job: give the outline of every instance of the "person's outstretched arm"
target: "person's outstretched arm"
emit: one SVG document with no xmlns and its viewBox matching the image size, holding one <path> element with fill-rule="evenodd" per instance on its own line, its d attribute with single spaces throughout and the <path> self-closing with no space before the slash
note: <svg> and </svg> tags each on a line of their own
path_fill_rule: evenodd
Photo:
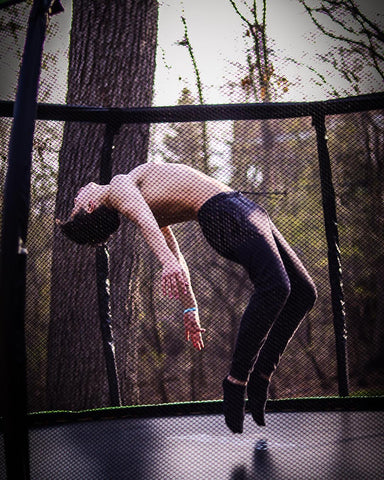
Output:
<svg viewBox="0 0 384 480">
<path fill-rule="evenodd" d="M 110 181 L 109 196 L 109 201 L 110 205 L 136 224 L 140 229 L 148 245 L 160 262 L 162 266 L 162 290 L 164 294 L 171 298 L 179 298 L 187 292 L 188 278 L 182 266 L 170 249 L 164 237 L 152 212 L 142 196 L 134 178 L 127 175 L 117 175 Z"/>
<path fill-rule="evenodd" d="M 180 295 L 180 300 L 184 308 L 185 337 L 187 341 L 191 341 L 194 347 L 198 350 L 204 349 L 204 342 L 203 344 L 202 334 L 205 330 L 201 328 L 200 323 L 196 300 L 193 291 L 190 279 L 189 269 L 181 252 L 177 241 L 170 227 L 165 227 L 161 229 L 168 246 L 181 265 L 188 280 L 186 290 L 179 288 L 182 293 Z"/>
</svg>

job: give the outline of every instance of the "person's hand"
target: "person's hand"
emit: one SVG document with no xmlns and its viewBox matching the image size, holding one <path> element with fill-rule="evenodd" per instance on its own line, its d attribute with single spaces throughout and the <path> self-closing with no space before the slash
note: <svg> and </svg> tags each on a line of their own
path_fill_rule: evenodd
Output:
<svg viewBox="0 0 384 480">
<path fill-rule="evenodd" d="M 161 281 L 162 291 L 164 296 L 171 298 L 179 299 L 181 295 L 187 293 L 188 280 L 187 276 L 179 262 L 175 258 L 170 260 L 165 264 L 163 266 Z"/>
<path fill-rule="evenodd" d="M 184 314 L 185 335 L 186 341 L 191 341 L 194 348 L 199 351 L 204 348 L 204 343 L 202 337 L 202 333 L 204 333 L 206 329 L 201 328 L 200 323 L 199 316 L 197 310 L 195 311 L 190 311 Z"/>
</svg>

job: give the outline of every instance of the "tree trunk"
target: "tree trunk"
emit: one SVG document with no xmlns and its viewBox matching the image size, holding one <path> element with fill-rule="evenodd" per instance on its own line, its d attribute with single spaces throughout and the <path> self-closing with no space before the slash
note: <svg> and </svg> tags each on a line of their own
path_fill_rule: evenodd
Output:
<svg viewBox="0 0 384 480">
<path fill-rule="evenodd" d="M 132 0 L 109 2 L 99 0 L 91 2 L 74 2 L 70 52 L 67 104 L 112 107 L 135 107 L 151 105 L 155 63 L 158 6 L 156 0 Z M 74 245 L 56 231 L 54 241 L 51 300 L 51 316 L 48 344 L 48 393 L 49 407 L 57 409 L 79 409 L 109 405 L 105 363 L 103 356 L 98 314 L 96 286 L 95 253 L 93 248 Z M 98 182 L 101 151 L 105 126 L 83 123 L 68 122 L 65 126 L 61 152 L 55 217 L 62 219 L 68 218 L 77 189 L 91 181 Z M 119 232 L 110 243 L 112 312 L 116 346 L 117 363 L 121 381 L 123 403 L 130 403 L 132 390 L 128 373 L 134 366 L 128 360 L 136 358 L 134 342 L 129 342 L 129 282 L 134 252 L 132 227 L 124 219 Z M 113 174 L 126 173 L 137 165 L 146 161 L 149 132 L 148 125 L 122 126 L 119 136 L 115 138 L 113 157 Z"/>
</svg>

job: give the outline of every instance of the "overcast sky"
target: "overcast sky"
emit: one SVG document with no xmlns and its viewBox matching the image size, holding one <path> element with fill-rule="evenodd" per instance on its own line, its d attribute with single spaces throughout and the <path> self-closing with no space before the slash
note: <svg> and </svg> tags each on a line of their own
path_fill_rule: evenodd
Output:
<svg viewBox="0 0 384 480">
<path fill-rule="evenodd" d="M 239 72 L 239 65 L 246 66 L 244 35 L 245 27 L 228 0 L 160 0 L 157 63 L 154 105 L 175 105 L 183 88 L 187 87 L 197 96 L 196 81 L 188 49 L 177 44 L 184 38 L 184 29 L 181 19 L 182 14 L 187 20 L 190 39 L 203 83 L 205 103 L 222 103 L 237 102 L 243 99 L 236 94 L 236 88 L 245 72 Z M 315 85 L 315 77 L 308 67 L 319 70 L 326 80 L 345 96 L 354 94 L 347 82 L 326 65 L 318 61 L 316 55 L 326 53 L 330 48 L 329 40 L 318 32 L 298 0 L 267 0 L 267 22 L 270 45 L 275 53 L 273 60 L 275 71 L 289 80 L 289 91 L 277 99 L 281 101 L 308 101 L 332 98 L 331 87 Z M 39 101 L 65 102 L 67 64 L 64 56 L 69 40 L 71 13 L 70 0 L 62 0 L 66 12 L 52 18 L 51 24 L 56 33 L 45 41 L 45 51 L 60 56 L 61 60 L 56 66 L 51 62 L 48 71 L 42 71 Z M 2 74 L 1 98 L 13 98 L 13 89 L 18 73 L 18 64 L 13 53 L 15 46 L 13 38 L 1 38 L 1 50 L 0 67 Z M 373 0 L 358 0 L 372 18 L 372 12 L 380 11 L 384 14 L 384 2 Z M 382 82 L 370 75 L 362 86 L 362 93 L 382 90 Z M 21 38 L 18 47 L 21 51 L 25 39 Z M 290 62 L 287 58 L 294 58 L 297 63 Z M 240 6 L 244 0 L 236 0 Z M 17 8 L 26 8 L 20 4 Z M 54 85 L 54 92 L 49 91 Z"/>
<path fill-rule="evenodd" d="M 161 4 L 159 18 L 159 48 L 157 66 L 155 105 L 174 104 L 181 89 L 186 86 L 196 93 L 196 82 L 187 48 L 177 45 L 177 41 L 182 40 L 184 36 L 184 29 L 180 18 L 183 14 L 187 20 L 190 40 L 202 78 L 206 103 L 224 103 L 229 101 L 228 83 L 242 79 L 238 71 L 233 66 L 234 61 L 246 66 L 246 57 L 244 51 L 244 25 L 228 0 L 163 0 Z M 319 33 L 302 6 L 297 0 L 267 0 L 267 26 L 270 45 L 275 50 L 274 67 L 276 72 L 287 78 L 290 83 L 289 91 L 281 97 L 281 101 L 300 101 L 326 99 L 331 97 L 330 87 L 318 86 L 314 83 L 314 76 L 308 67 L 314 68 L 323 74 L 332 85 L 339 91 L 350 89 L 349 84 L 327 66 L 318 62 L 316 55 L 328 53 L 330 46 L 329 39 Z M 380 8 L 384 13 L 384 1 L 379 8 L 375 0 L 360 0 L 367 12 L 372 16 L 372 12 Z M 380 81 L 377 85 L 370 79 L 363 88 L 382 89 Z M 288 61 L 287 58 L 294 58 L 299 64 Z M 238 6 L 243 4 L 243 0 L 237 0 Z M 257 5 L 263 5 L 260 0 Z"/>
</svg>

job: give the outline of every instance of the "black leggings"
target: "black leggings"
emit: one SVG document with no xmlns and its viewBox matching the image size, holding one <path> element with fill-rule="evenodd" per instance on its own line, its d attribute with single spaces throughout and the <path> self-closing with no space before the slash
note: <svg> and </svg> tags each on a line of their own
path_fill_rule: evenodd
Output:
<svg viewBox="0 0 384 480">
<path fill-rule="evenodd" d="M 229 375 L 241 381 L 247 381 L 253 369 L 259 373 L 269 376 L 274 372 L 287 345 L 304 317 L 312 307 L 316 299 L 316 288 L 308 273 L 297 256 L 271 221 L 265 210 L 238 192 L 223 192 L 209 199 L 198 212 L 198 220 L 207 241 L 218 253 L 226 258 L 242 265 L 247 271 L 254 286 L 254 291 L 241 320 Z"/>
</svg>

